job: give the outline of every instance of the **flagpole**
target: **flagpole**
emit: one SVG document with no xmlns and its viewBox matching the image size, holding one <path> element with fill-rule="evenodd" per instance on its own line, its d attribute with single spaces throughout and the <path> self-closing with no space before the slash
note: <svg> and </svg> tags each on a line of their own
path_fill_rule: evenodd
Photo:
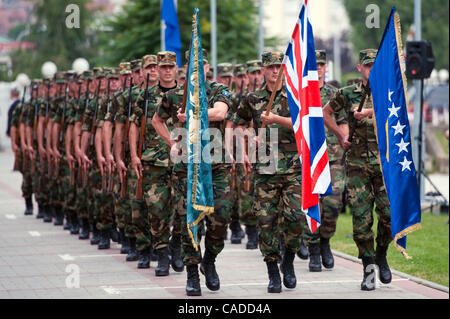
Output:
<svg viewBox="0 0 450 319">
<path fill-rule="evenodd" d="M 217 11 L 217 7 L 216 0 L 211 0 L 211 65 L 213 73 L 213 81 L 216 81 L 217 56 L 217 28 L 216 30 L 217 24 L 217 17 L 216 15 Z"/>
<path fill-rule="evenodd" d="M 166 46 L 165 41 L 165 22 L 162 18 L 162 15 L 161 16 L 161 32 L 160 36 L 161 42 L 161 51 L 165 51 Z M 160 5 L 160 12 L 162 13 L 163 3 L 164 0 L 161 0 Z"/>
<path fill-rule="evenodd" d="M 264 35 L 263 20 L 264 22 L 263 15 L 263 0 L 259 0 L 259 35 L 258 33 L 259 38 L 258 55 L 258 59 L 261 57 L 264 49 Z"/>
</svg>

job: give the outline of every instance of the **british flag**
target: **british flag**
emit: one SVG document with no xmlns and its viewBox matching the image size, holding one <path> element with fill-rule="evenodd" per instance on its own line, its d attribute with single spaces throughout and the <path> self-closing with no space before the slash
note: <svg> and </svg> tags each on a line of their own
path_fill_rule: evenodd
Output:
<svg viewBox="0 0 450 319">
<path fill-rule="evenodd" d="M 321 101 L 314 44 L 313 32 L 309 17 L 308 1 L 305 0 L 285 55 L 283 63 L 287 89 L 289 105 L 297 146 L 302 165 L 302 209 L 305 214 L 310 228 L 313 233 L 320 225 L 319 193 L 322 197 L 332 193 L 331 181 Z"/>
</svg>

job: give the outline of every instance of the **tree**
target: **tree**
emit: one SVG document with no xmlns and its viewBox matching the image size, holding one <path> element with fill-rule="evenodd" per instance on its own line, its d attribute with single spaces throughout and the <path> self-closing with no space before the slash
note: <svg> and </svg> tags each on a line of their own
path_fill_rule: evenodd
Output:
<svg viewBox="0 0 450 319">
<path fill-rule="evenodd" d="M 353 44 L 356 55 L 361 49 L 370 48 L 378 48 L 392 6 L 397 5 L 397 12 L 399 13 L 402 27 L 402 39 L 405 47 L 407 34 L 414 21 L 414 0 L 404 0 L 400 2 L 393 0 L 380 0 L 376 1 L 376 5 L 380 8 L 380 28 L 370 28 L 366 27 L 366 19 L 371 13 L 366 12 L 367 6 L 375 2 L 372 0 L 344 0 L 344 5 L 348 14 L 352 28 L 350 39 Z M 430 41 L 432 45 L 436 63 L 436 69 L 449 68 L 449 9 L 449 1 L 433 0 L 422 1 L 422 39 Z"/>
<path fill-rule="evenodd" d="M 146 54 L 154 54 L 160 50 L 160 0 L 129 0 L 122 13 L 115 16 L 105 23 L 112 31 L 102 33 L 104 53 L 103 62 L 116 65 L 120 62 L 140 58 Z M 217 2 L 217 34 L 218 62 L 241 62 L 257 58 L 258 49 L 256 44 L 258 33 L 257 15 L 258 11 L 254 1 L 242 0 L 222 0 Z M 179 25 L 183 50 L 187 50 L 190 42 L 193 10 L 196 6 L 200 11 L 200 23 L 203 47 L 210 53 L 210 35 L 211 31 L 210 16 L 210 1 L 204 0 L 178 0 L 177 5 Z M 272 38 L 267 40 L 267 46 L 274 46 L 277 41 Z"/>
<path fill-rule="evenodd" d="M 36 51 L 24 51 L 18 50 L 12 54 L 13 66 L 13 79 L 17 74 L 22 72 L 28 74 L 31 78 L 38 77 L 42 77 L 40 68 L 45 61 L 53 61 L 57 66 L 59 70 L 69 70 L 73 61 L 79 57 L 84 57 L 89 60 L 95 53 L 94 49 L 92 45 L 94 36 L 91 31 L 91 14 L 86 8 L 86 4 L 89 0 L 38 0 L 34 8 L 33 15 L 34 18 L 29 27 L 30 32 L 22 38 L 22 41 L 30 41 L 36 44 Z M 65 21 L 71 12 L 66 12 L 66 9 L 69 4 L 76 5 L 79 9 L 80 28 L 70 28 Z"/>
</svg>

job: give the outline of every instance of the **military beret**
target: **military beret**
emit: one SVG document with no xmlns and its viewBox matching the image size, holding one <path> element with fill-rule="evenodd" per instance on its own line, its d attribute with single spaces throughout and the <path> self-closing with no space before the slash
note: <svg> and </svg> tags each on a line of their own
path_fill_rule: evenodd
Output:
<svg viewBox="0 0 450 319">
<path fill-rule="evenodd" d="M 230 63 L 221 63 L 217 65 L 217 72 L 218 76 L 225 77 L 227 76 L 232 77 L 233 75 L 232 71 L 233 69 L 233 65 Z"/>
<path fill-rule="evenodd" d="M 317 50 L 315 51 L 316 55 L 316 63 L 321 63 L 325 64 L 326 62 L 326 51 L 324 50 Z"/>
<path fill-rule="evenodd" d="M 158 60 L 156 55 L 146 55 L 142 58 L 143 62 L 143 68 L 145 68 L 150 65 L 156 65 L 158 64 Z"/>
<path fill-rule="evenodd" d="M 176 66 L 177 64 L 177 57 L 176 53 L 169 51 L 161 51 L 163 52 L 158 52 L 157 56 L 158 66 L 165 66 L 163 65 Z"/>
<path fill-rule="evenodd" d="M 248 69 L 248 72 L 251 73 L 256 71 L 260 71 L 261 69 L 262 64 L 261 60 L 250 60 L 252 61 L 248 61 L 247 60 L 246 65 Z"/>
<path fill-rule="evenodd" d="M 131 74 L 131 66 L 130 62 L 121 62 L 119 65 L 120 74 Z"/>
<path fill-rule="evenodd" d="M 130 66 L 133 73 L 134 72 L 140 71 L 138 70 L 142 68 L 142 59 L 135 59 L 137 60 L 133 60 L 130 62 Z"/>
<path fill-rule="evenodd" d="M 361 50 L 359 56 L 360 60 L 360 64 L 365 64 L 374 63 L 377 55 L 378 50 L 374 49 L 364 49 L 366 50 Z"/>
<path fill-rule="evenodd" d="M 274 52 L 268 51 L 267 51 L 262 54 L 262 64 L 264 67 L 272 65 L 281 65 L 284 57 L 284 53 L 278 52 L 272 51 Z"/>
<path fill-rule="evenodd" d="M 238 64 L 236 65 L 235 66 L 233 72 L 235 76 L 238 76 L 246 74 L 247 70 L 246 65 L 244 64 Z"/>
</svg>

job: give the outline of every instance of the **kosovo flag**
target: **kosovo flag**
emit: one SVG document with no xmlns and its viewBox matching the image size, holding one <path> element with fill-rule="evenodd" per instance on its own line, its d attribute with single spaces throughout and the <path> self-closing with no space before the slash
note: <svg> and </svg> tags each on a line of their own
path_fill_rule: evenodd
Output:
<svg viewBox="0 0 450 319">
<path fill-rule="evenodd" d="M 198 250 L 198 238 L 197 238 L 199 223 L 205 216 L 214 212 L 214 204 L 210 150 L 208 108 L 203 62 L 201 38 L 199 24 L 198 14 L 199 10 L 196 8 L 194 13 L 193 20 L 190 52 L 187 81 L 188 79 L 186 111 L 188 136 L 187 141 L 188 162 L 187 185 L 187 223 L 188 231 L 195 249 Z M 205 135 L 208 139 L 201 139 Z"/>
<path fill-rule="evenodd" d="M 400 23 L 398 15 L 393 7 L 380 45 L 376 59 L 371 71 L 369 79 L 373 100 L 377 135 L 381 165 L 384 181 L 391 208 L 391 230 L 394 243 L 406 258 L 410 258 L 406 253 L 406 235 L 421 227 L 421 211 L 419 191 L 415 167 L 412 159 L 411 138 L 406 106 L 407 102 L 406 81 L 402 51 Z"/>
<path fill-rule="evenodd" d="M 181 67 L 181 63 L 182 59 L 181 52 L 182 47 L 181 42 L 179 26 L 177 12 L 175 7 L 174 0 L 162 0 L 161 19 L 165 28 L 164 33 L 165 46 L 165 50 L 177 53 L 177 58 L 178 66 Z"/>
</svg>

